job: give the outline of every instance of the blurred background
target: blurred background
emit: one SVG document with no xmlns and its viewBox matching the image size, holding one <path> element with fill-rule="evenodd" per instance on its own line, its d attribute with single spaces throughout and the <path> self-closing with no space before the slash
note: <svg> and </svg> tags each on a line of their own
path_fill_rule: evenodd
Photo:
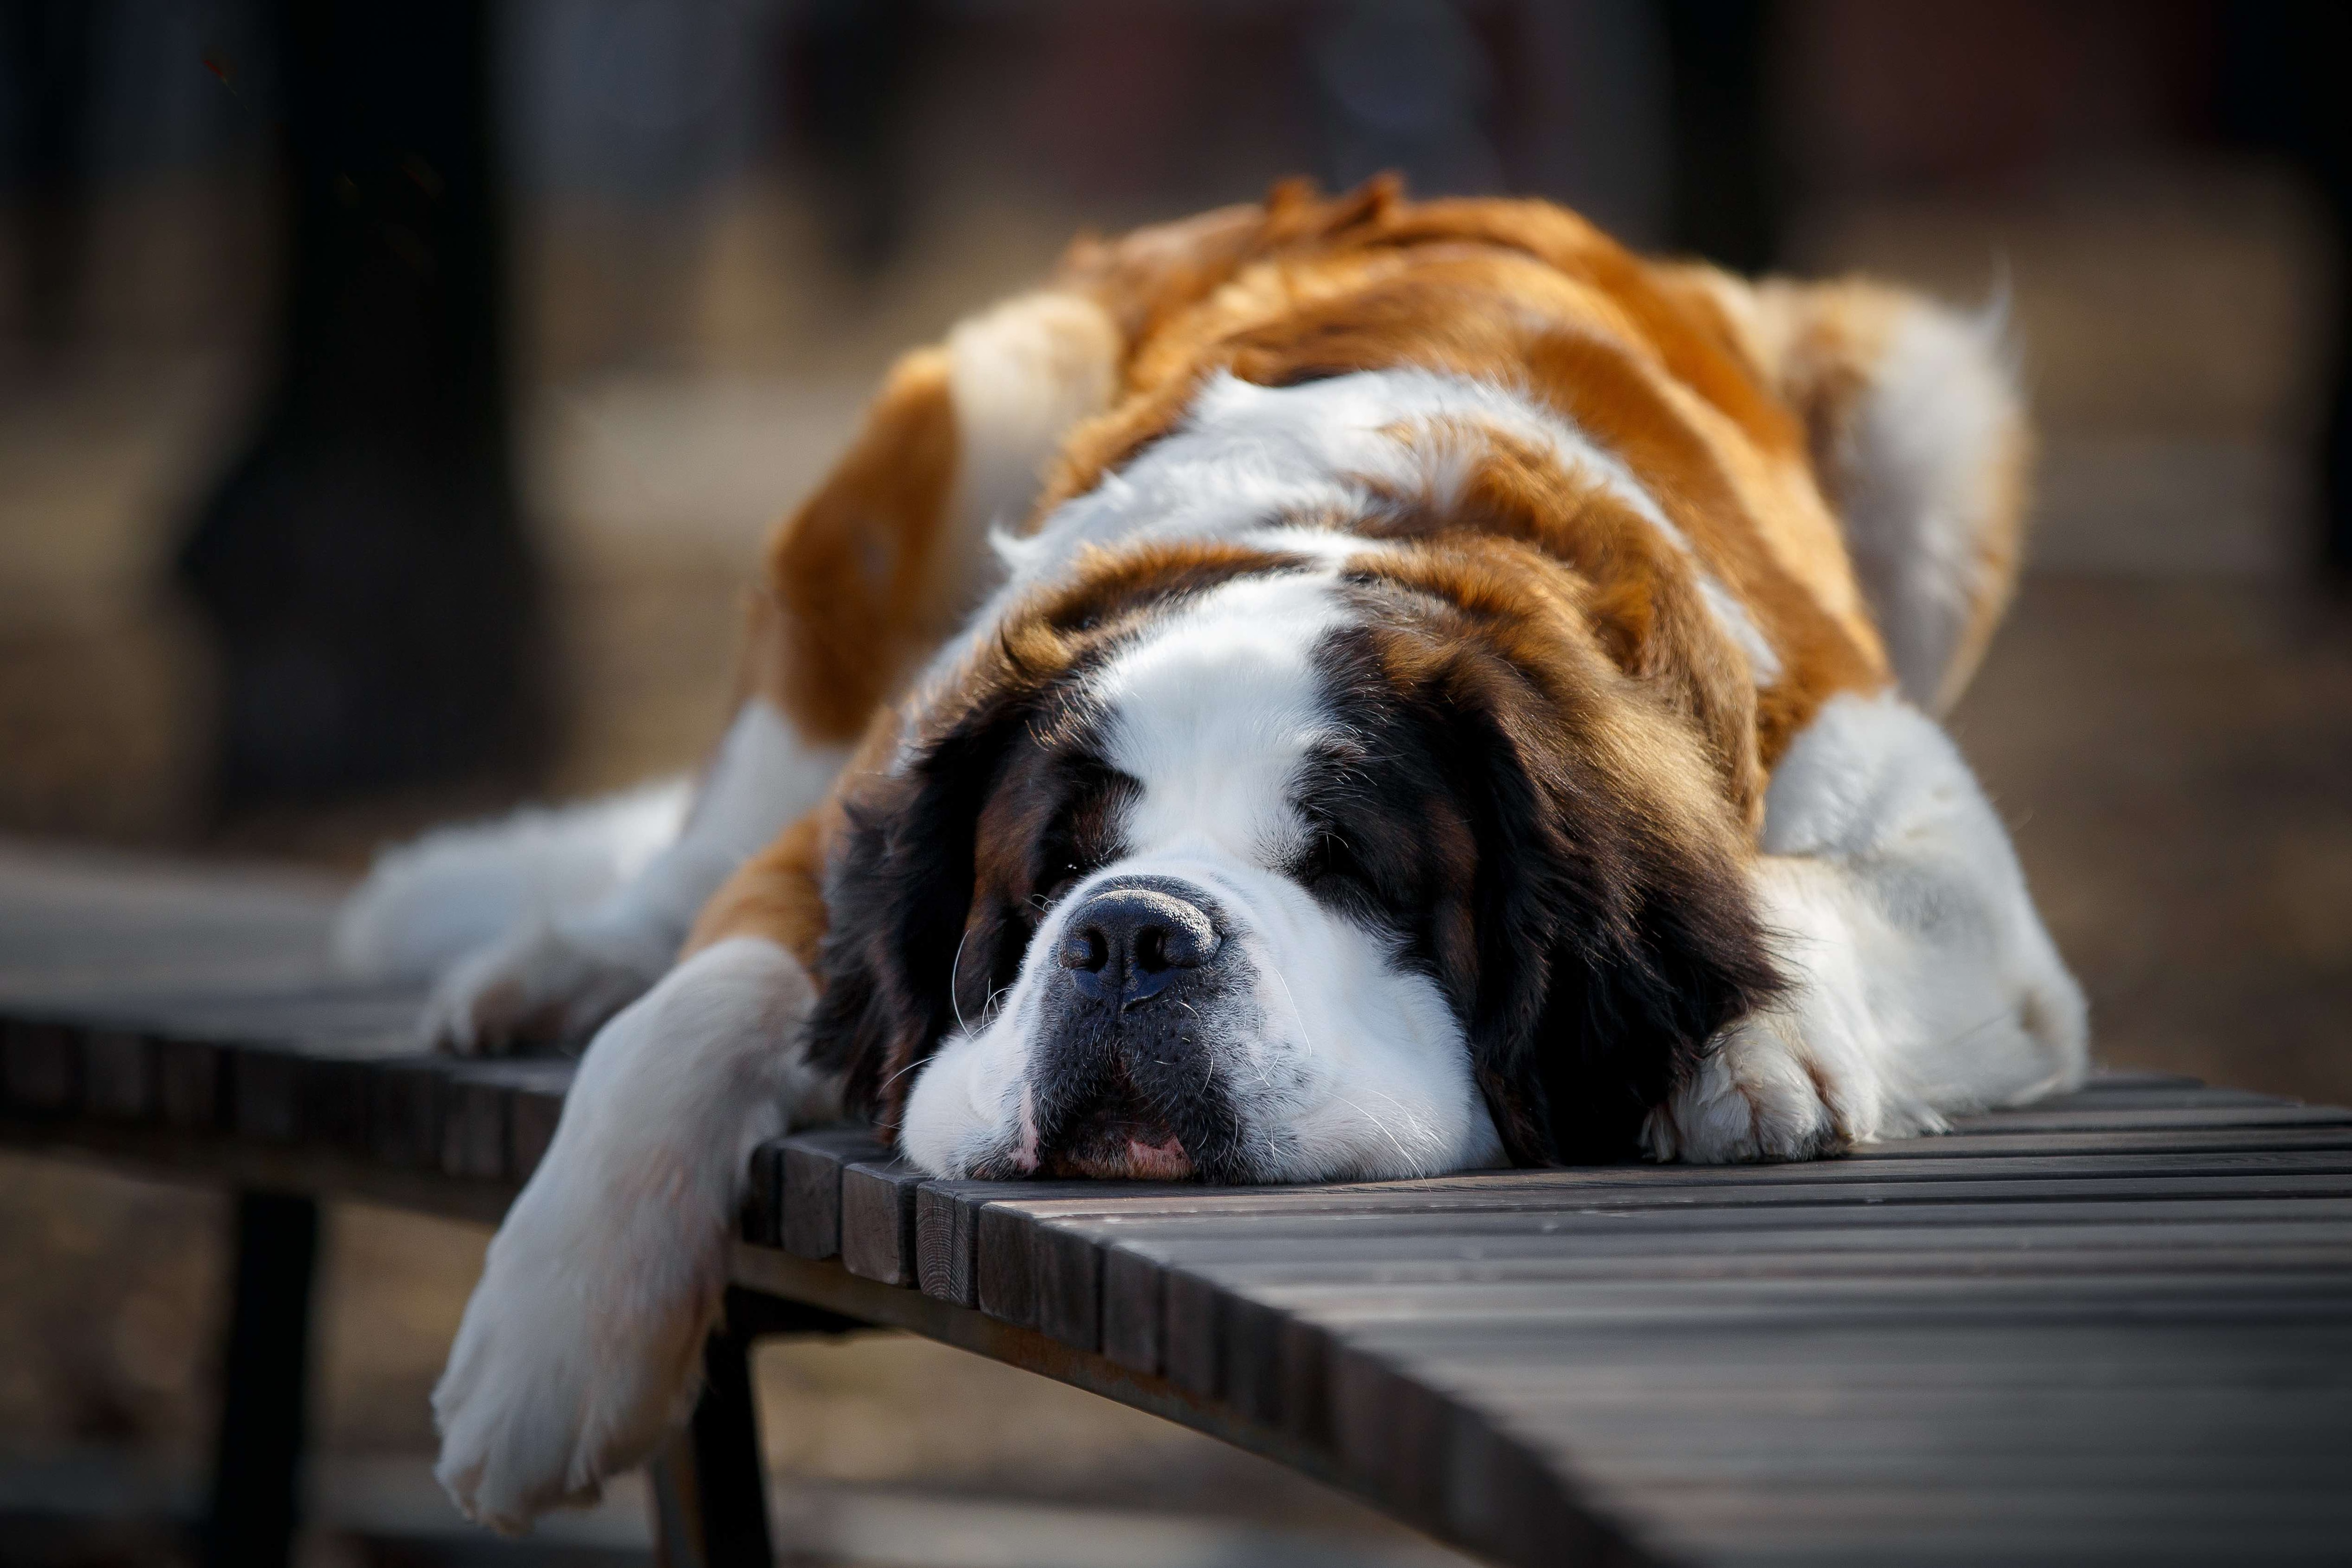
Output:
<svg viewBox="0 0 2352 1568">
<path fill-rule="evenodd" d="M 693 764 L 722 723 L 741 583 L 767 526 L 814 480 L 889 358 L 1046 268 L 1069 237 L 1247 198 L 1298 171 L 1337 186 L 1394 166 L 1423 194 L 1511 191 L 1570 202 L 1636 244 L 1762 270 L 1876 272 L 1967 303 L 2008 299 L 2043 435 L 2037 535 L 2020 602 L 1954 727 L 2010 822 L 2050 925 L 2092 994 L 2101 1058 L 2309 1098 L 2352 1100 L 2352 473 L 2343 392 L 2352 7 L 2205 0 L 415 0 L 393 7 L 227 0 L 4 0 L 0 51 L 0 834 L 358 870 L 377 844 L 440 818 L 606 788 Z M 1440 1553 L 1353 1506 L 1192 1434 L 938 1347 L 879 1337 L 761 1352 L 765 1443 L 790 1500 L 778 1533 L 814 1560 L 935 1563 L 1436 1562 Z M 10 1155 L 0 1168 L 0 1563 L 173 1562 L 169 1531 L 91 1516 L 169 1518 L 200 1489 L 224 1264 L 223 1199 Z M 347 1205 L 330 1221 L 318 1382 L 321 1563 L 627 1561 L 646 1535 L 629 1496 L 533 1548 L 463 1536 L 424 1476 L 430 1388 L 487 1233 Z"/>
</svg>

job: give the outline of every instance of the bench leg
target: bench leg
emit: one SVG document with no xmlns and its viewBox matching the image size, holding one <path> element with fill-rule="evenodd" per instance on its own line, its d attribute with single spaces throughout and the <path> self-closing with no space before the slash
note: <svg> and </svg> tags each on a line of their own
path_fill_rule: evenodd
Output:
<svg viewBox="0 0 2352 1568">
<path fill-rule="evenodd" d="M 299 1511 L 298 1489 L 303 1447 L 311 1294 L 319 1229 L 319 1205 L 310 1196 L 245 1191 L 236 1197 L 233 1296 L 222 1371 L 220 1415 L 203 1559 L 208 1568 L 281 1568 L 289 1562 Z"/>
<path fill-rule="evenodd" d="M 866 1326 L 829 1312 L 730 1288 L 723 1322 L 705 1344 L 705 1386 L 689 1425 L 651 1466 L 658 1568 L 772 1568 L 774 1561 L 755 1392 L 750 1376 L 749 1353 L 754 1339 L 771 1334 L 842 1333 Z"/>
<path fill-rule="evenodd" d="M 661 1568 L 771 1568 L 773 1562 L 755 1398 L 749 1370 L 750 1340 L 725 1328 L 713 1333 L 705 1347 L 705 1385 L 688 1426 L 656 1462 L 653 1478 L 658 1530 L 657 1562 Z"/>
</svg>

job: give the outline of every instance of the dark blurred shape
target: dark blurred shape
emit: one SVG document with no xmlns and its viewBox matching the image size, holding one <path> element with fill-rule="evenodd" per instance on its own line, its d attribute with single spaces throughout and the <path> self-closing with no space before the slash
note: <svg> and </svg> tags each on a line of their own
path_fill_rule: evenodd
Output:
<svg viewBox="0 0 2352 1568">
<path fill-rule="evenodd" d="M 2336 306 L 2327 406 L 2320 434 L 2321 558 L 2329 571 L 2352 583 L 2352 8 L 2336 0 L 2242 0 L 2225 7 L 2221 104 L 2225 125 L 2242 136 L 2281 151 L 2299 163 L 2324 195 L 2335 235 Z"/>
<path fill-rule="evenodd" d="M 1666 233 L 1669 103 L 1664 19 L 1657 0 L 1576 0 L 1571 4 L 1519 4 L 1500 14 L 1500 36 L 1489 44 L 1500 82 L 1497 137 L 1512 191 L 1561 201 L 1636 249 L 1659 247 Z"/>
<path fill-rule="evenodd" d="M 876 272 L 894 257 L 906 231 L 909 184 L 906 141 L 908 92 L 928 28 L 924 0 L 806 0 L 794 7 L 783 34 L 784 65 L 793 131 L 817 164 L 837 247 L 846 263 L 860 272 Z"/>
<path fill-rule="evenodd" d="M 1662 0 L 1668 61 L 1671 145 L 1668 240 L 1671 247 L 1741 272 L 1760 272 L 1774 264 L 1780 250 L 1781 191 L 1769 89 L 1773 8 L 1764 0 Z"/>
<path fill-rule="evenodd" d="M 1324 110 L 1327 180 L 1334 189 L 1350 188 L 1371 175 L 1391 168 L 1404 174 L 1411 191 L 1424 195 L 1489 194 L 1503 188 L 1503 170 L 1486 125 L 1495 78 L 1483 39 L 1451 0 L 1357 0 L 1336 9 L 1308 40 L 1309 61 Z"/>
<path fill-rule="evenodd" d="M 178 559 L 179 574 L 208 615 L 225 657 L 219 791 L 226 809 L 269 798 L 307 797 L 531 763 L 546 737 L 536 580 L 517 507 L 509 441 L 502 296 L 503 221 L 493 163 L 489 0 L 423 0 L 395 7 L 281 3 L 268 12 L 285 109 L 283 153 L 290 199 L 289 279 L 278 382 L 255 441 L 207 501 Z"/>
<path fill-rule="evenodd" d="M 221 1407 L 213 1487 L 204 1534 L 205 1568 L 280 1568 L 290 1561 L 298 1518 L 299 1471 L 305 1438 L 310 1309 L 319 1232 L 319 1204 L 311 1196 L 246 1191 L 237 1197 L 233 1296 L 222 1373 Z"/>
<path fill-rule="evenodd" d="M 87 132 L 98 7 L 87 0 L 7 0 L 0 5 L 0 60 L 9 70 L 5 98 L 14 110 L 5 145 L 16 150 L 16 166 L 10 173 L 19 190 L 20 247 L 28 346 L 47 360 L 64 349 L 72 329 L 74 298 L 83 268 L 87 223 Z"/>
</svg>

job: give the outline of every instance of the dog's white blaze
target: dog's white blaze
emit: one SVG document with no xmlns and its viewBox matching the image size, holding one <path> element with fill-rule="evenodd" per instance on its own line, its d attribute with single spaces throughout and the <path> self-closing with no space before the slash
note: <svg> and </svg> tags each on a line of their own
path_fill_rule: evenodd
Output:
<svg viewBox="0 0 2352 1568">
<path fill-rule="evenodd" d="M 1235 858 L 1262 861 L 1283 851 L 1300 830 L 1288 800 L 1292 778 L 1307 752 L 1327 731 L 1311 658 L 1318 643 L 1346 619 L 1325 572 L 1247 578 L 1219 589 L 1173 625 L 1115 658 L 1093 685 L 1092 695 L 1110 715 L 1108 760 L 1145 786 L 1123 826 L 1137 848 L 1195 838 Z"/>
<path fill-rule="evenodd" d="M 1202 889 L 1223 910 L 1242 1000 L 1218 1015 L 1211 1060 L 1262 1178 L 1415 1175 L 1497 1162 L 1501 1144 L 1471 1076 L 1464 1033 L 1433 982 L 1401 966 L 1387 939 L 1327 910 L 1282 873 L 1305 831 L 1292 801 L 1301 763 L 1335 725 L 1322 700 L 1314 651 L 1349 618 L 1328 567 L 1243 579 L 1215 590 L 1108 663 L 1088 689 L 1106 715 L 1107 760 L 1141 786 L 1119 825 L 1129 853 L 1074 889 L 1034 938 L 1017 982 L 991 1017 L 945 1041 L 909 1092 L 901 1141 L 909 1158 L 935 1173 L 953 1175 L 1008 1149 L 1016 1166 L 1034 1168 L 1036 1131 L 1023 1113 L 1031 1098 L 1030 1061 L 1049 1022 L 1041 1005 L 1065 920 L 1099 879 L 1136 874 L 1173 878 Z"/>
</svg>

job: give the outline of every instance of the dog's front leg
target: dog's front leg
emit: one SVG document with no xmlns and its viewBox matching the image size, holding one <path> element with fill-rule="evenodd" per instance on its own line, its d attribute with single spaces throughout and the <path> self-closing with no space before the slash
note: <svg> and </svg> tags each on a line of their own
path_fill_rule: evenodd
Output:
<svg viewBox="0 0 2352 1568">
<path fill-rule="evenodd" d="M 2079 1082 L 2087 1066 L 2084 1000 L 2039 919 L 2003 826 L 1948 738 L 1925 715 L 1892 696 L 1834 698 L 1790 747 L 1772 779 L 1754 889 L 1788 984 L 1782 997 L 1726 1029 L 1695 1075 L 1650 1117 L 1643 1142 L 1654 1157 L 1710 1162 L 1806 1158 L 1868 1140 L 1941 1130 L 1948 1114 L 2027 1100 Z"/>
<path fill-rule="evenodd" d="M 530 1040 L 584 1042 L 619 1009 L 645 993 L 673 963 L 698 912 L 719 887 L 782 828 L 824 795 L 846 755 L 846 747 L 812 744 L 772 703 L 755 696 L 743 704 L 704 776 L 695 804 L 679 835 L 628 882 L 592 907 L 527 923 L 453 966 L 436 984 L 424 1026 L 427 1037 L 460 1054 L 488 1052 Z"/>
<path fill-rule="evenodd" d="M 593 1499 L 603 1479 L 639 1461 L 689 1410 L 698 1387 L 700 1346 L 720 1307 L 727 1258 L 752 1148 L 795 1121 L 829 1113 L 835 1086 L 801 1061 L 799 1032 L 814 997 L 802 963 L 775 942 L 745 934 L 702 948 L 604 1026 L 583 1058 L 550 1149 L 495 1236 L 433 1403 L 443 1442 L 436 1475 L 470 1518 L 517 1531 L 548 1506 Z"/>
</svg>

